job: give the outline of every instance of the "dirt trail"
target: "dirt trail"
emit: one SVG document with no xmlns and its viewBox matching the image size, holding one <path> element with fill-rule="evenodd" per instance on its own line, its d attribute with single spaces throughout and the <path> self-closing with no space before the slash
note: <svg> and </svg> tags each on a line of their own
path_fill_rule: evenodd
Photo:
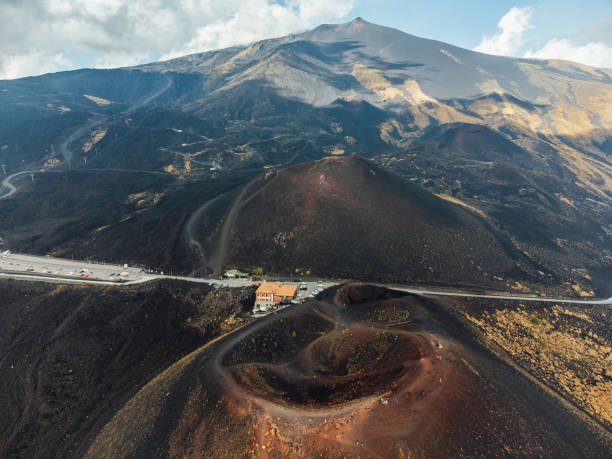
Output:
<svg viewBox="0 0 612 459">
<path fill-rule="evenodd" d="M 69 164 L 72 159 L 73 153 L 68 147 L 71 143 L 77 139 L 82 136 L 88 131 L 101 124 L 109 118 L 104 116 L 97 113 L 92 113 L 93 117 L 92 119 L 88 120 L 89 122 L 77 128 L 63 141 L 59 145 L 59 152 Z"/>
<path fill-rule="evenodd" d="M 202 260 L 203 266 L 212 268 L 210 261 L 206 256 L 205 252 L 199 237 L 195 233 L 195 229 L 198 222 L 200 222 L 206 211 L 221 198 L 226 195 L 224 193 L 206 202 L 201 206 L 190 216 L 185 225 L 183 234 L 189 244 L 197 250 L 197 252 Z"/>
<path fill-rule="evenodd" d="M 10 182 L 15 178 L 23 175 L 36 173 L 33 171 L 23 171 L 21 172 L 15 173 L 5 178 L 2 182 L 2 186 L 5 191 L 4 194 L 0 194 L 0 200 L 6 199 L 14 194 L 18 189 Z"/>
<path fill-rule="evenodd" d="M 237 344 L 256 332 L 277 321 L 280 317 L 303 313 L 311 313 L 325 319 L 334 326 L 328 333 L 320 335 L 304 347 L 300 354 L 307 354 L 321 340 L 341 337 L 347 331 L 357 332 L 361 331 L 370 332 L 369 326 L 358 321 L 348 320 L 340 314 L 331 304 L 319 301 L 317 305 L 313 307 L 312 303 L 306 303 L 285 309 L 280 315 L 273 314 L 261 319 L 256 323 L 234 334 L 217 350 L 213 368 L 224 388 L 231 396 L 243 401 L 248 399 L 252 401 L 271 416 L 282 416 L 288 419 L 314 419 L 318 422 L 323 419 L 338 416 L 344 416 L 356 410 L 370 405 L 378 400 L 379 395 L 371 395 L 335 406 L 311 408 L 283 406 L 260 397 L 254 397 L 235 381 L 230 372 L 230 368 L 224 366 L 222 362 L 226 356 Z M 295 359 L 299 358 L 302 363 L 309 363 L 310 370 L 300 367 L 301 376 L 312 377 L 315 373 L 310 356 L 305 358 L 298 355 Z M 431 364 L 425 361 L 421 364 L 425 367 L 413 385 L 425 379 L 431 379 Z M 400 335 L 411 337 L 413 333 L 400 329 L 389 328 L 385 332 L 395 332 Z M 261 363 L 260 367 L 286 369 L 285 364 Z M 320 383 L 330 382 L 334 377 L 320 375 L 318 379 Z M 339 381 L 348 377 L 336 377 Z M 432 342 L 437 340 L 430 336 Z"/>
<path fill-rule="evenodd" d="M 234 201 L 226 217 L 221 230 L 217 247 L 210 259 L 211 266 L 216 274 L 220 273 L 221 271 L 228 252 L 236 220 L 245 195 L 249 189 L 259 177 L 255 177 L 244 186 Z"/>
<path fill-rule="evenodd" d="M 166 84 L 161 88 L 152 92 L 148 95 L 144 97 L 141 101 L 135 103 L 127 110 L 123 113 L 124 115 L 131 113 L 136 110 L 146 105 L 151 102 L 169 89 L 173 81 L 168 75 L 165 75 L 166 79 Z"/>
<path fill-rule="evenodd" d="M 193 163 L 208 167 L 214 166 L 213 162 L 206 162 L 200 161 L 185 153 L 176 151 L 166 147 L 162 147 L 158 149 L 161 151 L 180 156 Z"/>
</svg>

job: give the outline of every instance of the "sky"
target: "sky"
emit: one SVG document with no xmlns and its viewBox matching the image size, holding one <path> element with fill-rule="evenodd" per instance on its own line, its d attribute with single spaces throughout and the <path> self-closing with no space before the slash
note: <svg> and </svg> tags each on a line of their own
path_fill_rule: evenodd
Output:
<svg viewBox="0 0 612 459">
<path fill-rule="evenodd" d="M 588 65 L 612 68 L 612 0 L 535 0 L 529 1 L 481 0 L 152 0 L 0 0 L 0 79 L 10 79 L 84 67 L 107 68 L 133 65 L 176 57 L 192 53 L 251 43 L 255 41 L 308 30 L 322 23 L 341 23 L 360 17 L 370 22 L 396 28 L 408 33 L 491 54 L 523 57 L 567 59 Z"/>
</svg>

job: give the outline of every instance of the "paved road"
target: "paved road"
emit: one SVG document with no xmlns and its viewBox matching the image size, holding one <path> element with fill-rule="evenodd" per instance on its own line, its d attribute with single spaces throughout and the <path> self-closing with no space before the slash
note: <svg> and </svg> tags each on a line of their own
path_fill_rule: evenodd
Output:
<svg viewBox="0 0 612 459">
<path fill-rule="evenodd" d="M 8 198 L 17 192 L 17 187 L 11 183 L 13 179 L 23 175 L 35 174 L 58 173 L 66 172 L 58 169 L 43 169 L 45 170 L 24 171 L 18 172 L 11 175 L 2 180 L 0 188 L 0 200 Z M 172 174 L 166 173 L 168 172 L 145 170 L 131 169 L 105 168 L 78 168 L 77 172 L 101 172 L 105 173 L 112 172 L 137 173 L 149 174 L 167 176 Z"/>
<path fill-rule="evenodd" d="M 79 261 L 19 254 L 4 255 L 0 254 L 0 277 L 8 277 L 16 279 L 34 279 L 52 282 L 81 283 L 86 282 L 95 283 L 102 283 L 119 286 L 145 282 L 164 278 L 216 285 L 223 287 L 242 287 L 252 285 L 251 280 L 241 279 L 225 279 L 147 274 L 136 268 L 126 268 L 119 265 L 96 264 Z M 548 302 L 593 305 L 612 305 L 612 297 L 607 299 L 584 299 L 552 298 L 512 295 L 506 293 L 494 294 L 480 294 L 466 293 L 462 291 L 442 291 L 394 285 L 387 287 L 397 290 L 420 295 L 460 297 L 491 299 L 501 299 L 530 302 Z M 335 285 L 335 282 L 321 279 L 321 282 L 309 281 L 301 282 L 307 286 L 306 290 L 299 291 L 298 296 L 300 300 L 308 298 L 313 291 Z M 119 274 L 126 271 L 129 276 L 124 276 L 122 282 L 116 282 L 116 276 L 110 276 L 111 273 Z M 300 282 L 286 282 L 290 284 L 299 284 Z M 88 274 L 87 279 L 81 274 Z"/>
<path fill-rule="evenodd" d="M 187 277 L 183 276 L 153 275 L 146 274 L 147 279 L 145 281 L 162 278 L 180 280 L 198 283 L 205 283 L 215 285 L 222 287 L 242 287 L 254 285 L 250 279 L 228 279 Z M 332 281 L 306 281 L 302 282 L 286 281 L 279 281 L 271 280 L 268 282 L 274 282 L 300 286 L 302 283 L 306 288 L 302 290 L 298 289 L 298 293 L 296 299 L 300 301 L 307 299 L 326 288 L 336 285 L 336 283 Z"/>
<path fill-rule="evenodd" d="M 477 298 L 494 299 L 504 299 L 537 302 L 548 302 L 565 303 L 578 304 L 601 305 L 612 305 L 612 298 L 595 300 L 579 299 L 564 299 L 528 296 L 529 297 L 509 295 L 501 293 L 499 294 L 471 294 L 457 291 L 453 292 L 449 291 L 438 291 L 408 288 L 399 288 L 393 287 L 394 290 L 403 291 L 420 295 L 440 296 L 463 297 Z"/>
</svg>

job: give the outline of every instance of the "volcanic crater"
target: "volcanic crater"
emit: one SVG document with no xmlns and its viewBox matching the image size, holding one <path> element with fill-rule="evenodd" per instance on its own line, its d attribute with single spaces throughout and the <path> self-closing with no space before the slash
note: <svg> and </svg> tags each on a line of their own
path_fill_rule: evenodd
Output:
<svg viewBox="0 0 612 459">
<path fill-rule="evenodd" d="M 326 416 L 335 409 L 345 411 L 379 402 L 387 405 L 389 394 L 394 394 L 394 402 L 423 399 L 426 394 L 438 389 L 445 372 L 439 358 L 435 360 L 436 350 L 442 347 L 438 339 L 424 329 L 420 323 L 424 313 L 418 311 L 416 296 L 404 295 L 371 286 L 346 285 L 322 296 L 315 306 L 285 315 L 242 337 L 221 358 L 220 372 L 229 374 L 239 393 L 263 407 L 307 412 L 316 418 Z M 433 360 L 439 364 L 434 368 Z"/>
<path fill-rule="evenodd" d="M 431 347 L 424 337 L 412 332 L 379 330 L 357 323 L 338 326 L 332 331 L 315 338 L 296 355 L 273 364 L 257 361 L 233 365 L 228 368 L 234 378 L 248 393 L 278 404 L 312 409 L 324 406 L 332 406 L 383 393 L 423 377 L 423 359 L 432 353 Z"/>
</svg>

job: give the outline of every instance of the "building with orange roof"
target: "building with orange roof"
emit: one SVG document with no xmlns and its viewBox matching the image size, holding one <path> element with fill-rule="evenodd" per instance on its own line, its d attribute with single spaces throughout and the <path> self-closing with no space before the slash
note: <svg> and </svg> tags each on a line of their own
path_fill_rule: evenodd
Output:
<svg viewBox="0 0 612 459">
<path fill-rule="evenodd" d="M 269 282 L 263 282 L 258 288 L 256 292 L 255 310 L 265 311 L 271 308 L 278 306 L 281 302 L 294 300 L 298 289 L 297 285 L 284 284 Z"/>
</svg>

